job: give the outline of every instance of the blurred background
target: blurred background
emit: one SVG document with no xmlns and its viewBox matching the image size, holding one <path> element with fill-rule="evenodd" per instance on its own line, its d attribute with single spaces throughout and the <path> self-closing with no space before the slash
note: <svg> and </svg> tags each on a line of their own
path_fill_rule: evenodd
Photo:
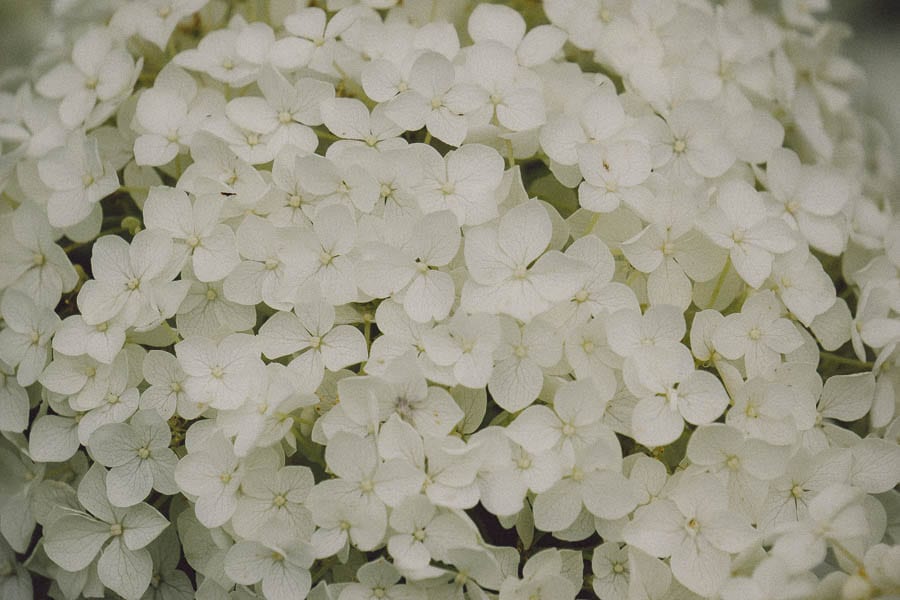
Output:
<svg viewBox="0 0 900 600">
<path fill-rule="evenodd" d="M 894 147 L 900 149 L 900 0 L 831 0 L 833 17 L 851 25 L 855 34 L 846 47 L 846 53 L 863 67 L 868 77 L 867 84 L 858 91 L 858 102 L 883 123 L 893 137 Z M 0 0 L 0 74 L 10 67 L 27 61 L 41 37 L 51 0 Z M 777 4 L 772 0 L 755 0 L 760 4 Z"/>
</svg>

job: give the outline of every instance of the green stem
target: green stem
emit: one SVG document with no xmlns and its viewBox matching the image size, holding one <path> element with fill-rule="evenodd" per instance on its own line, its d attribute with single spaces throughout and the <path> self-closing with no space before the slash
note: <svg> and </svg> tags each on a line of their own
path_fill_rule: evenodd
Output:
<svg viewBox="0 0 900 600">
<path fill-rule="evenodd" d="M 505 142 L 507 153 L 508 168 L 512 168 L 515 164 L 514 150 L 512 142 L 510 139 L 506 139 Z"/>
<path fill-rule="evenodd" d="M 726 262 L 718 278 L 708 305 L 709 308 L 714 308 L 716 302 L 723 286 L 725 280 L 730 270 L 731 264 L 730 256 L 726 261 Z"/>
<path fill-rule="evenodd" d="M 835 539 L 828 538 L 830 543 L 834 549 L 839 551 L 847 557 L 856 567 L 860 573 L 865 573 L 865 566 L 862 560 L 861 560 L 842 544 Z"/>
<path fill-rule="evenodd" d="M 853 358 L 846 357 L 825 351 L 820 351 L 820 357 L 824 360 L 837 364 L 849 366 L 866 370 L 871 370 L 874 366 L 874 362 L 863 361 Z"/>
</svg>

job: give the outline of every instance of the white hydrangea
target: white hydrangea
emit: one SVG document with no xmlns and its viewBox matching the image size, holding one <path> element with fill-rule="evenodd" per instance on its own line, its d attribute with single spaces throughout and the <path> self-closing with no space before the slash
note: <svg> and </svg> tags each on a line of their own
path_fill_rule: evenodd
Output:
<svg viewBox="0 0 900 600">
<path fill-rule="evenodd" d="M 847 30 L 827 18 L 828 1 L 781 0 L 775 12 L 745 1 L 592 0 L 474 3 L 457 0 L 268 0 L 62 0 L 54 3 L 48 39 L 29 67 L 0 81 L 0 597 L 291 600 L 460 600 L 867 599 L 897 597 L 900 507 L 900 224 L 894 209 L 898 188 L 887 134 L 852 104 L 862 72 L 840 53 Z"/>
</svg>

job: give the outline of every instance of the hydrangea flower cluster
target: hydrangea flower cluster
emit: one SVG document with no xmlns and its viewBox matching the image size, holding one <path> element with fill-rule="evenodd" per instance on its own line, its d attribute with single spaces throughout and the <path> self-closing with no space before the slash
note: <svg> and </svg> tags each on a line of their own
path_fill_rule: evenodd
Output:
<svg viewBox="0 0 900 600">
<path fill-rule="evenodd" d="M 839 50 L 848 30 L 826 19 L 827 1 L 781 0 L 779 12 L 761 13 L 747 0 L 513 0 L 500 4 L 450 0 L 55 0 L 52 33 L 28 70 L 3 75 L 0 116 L 0 598 L 53 598 L 339 600 L 657 600 L 668 599 L 775 600 L 896 598 L 900 592 L 900 230 L 892 153 L 883 131 L 849 102 L 863 75 Z"/>
</svg>

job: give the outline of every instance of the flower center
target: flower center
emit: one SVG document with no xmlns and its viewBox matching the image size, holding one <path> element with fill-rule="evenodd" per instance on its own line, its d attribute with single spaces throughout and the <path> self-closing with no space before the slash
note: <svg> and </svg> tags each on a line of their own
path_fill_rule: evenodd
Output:
<svg viewBox="0 0 900 600">
<path fill-rule="evenodd" d="M 123 529 L 121 524 L 117 523 L 113 523 L 110 527 L 110 535 L 114 537 L 121 536 L 123 533 Z"/>
<path fill-rule="evenodd" d="M 291 113 L 287 111 L 281 111 L 278 116 L 279 122 L 283 124 L 288 124 L 293 121 L 293 117 Z"/>
<path fill-rule="evenodd" d="M 613 572 L 617 574 L 622 574 L 625 570 L 624 566 L 620 563 L 614 563 L 612 567 Z"/>
<path fill-rule="evenodd" d="M 287 498 L 282 494 L 278 494 L 280 495 L 275 496 L 273 500 L 273 505 L 277 507 L 283 507 L 287 502 Z"/>
<path fill-rule="evenodd" d="M 686 142 L 682 139 L 676 139 L 673 145 L 673 150 L 674 148 L 675 153 L 680 154 L 684 153 L 686 149 Z"/>
<path fill-rule="evenodd" d="M 762 335 L 762 333 L 758 327 L 753 327 L 748 333 L 749 338 L 754 341 L 756 341 L 760 339 Z"/>
<path fill-rule="evenodd" d="M 32 262 L 34 266 L 43 266 L 46 262 L 46 256 L 40 253 L 35 253 L 32 258 Z"/>
<path fill-rule="evenodd" d="M 729 469 L 733 471 L 737 471 L 740 467 L 740 459 L 736 456 L 729 456 L 726 461 L 726 465 Z"/>
<path fill-rule="evenodd" d="M 150 457 L 150 452 L 149 448 L 145 447 L 142 447 L 138 449 L 137 454 L 140 459 L 144 460 Z"/>
</svg>

